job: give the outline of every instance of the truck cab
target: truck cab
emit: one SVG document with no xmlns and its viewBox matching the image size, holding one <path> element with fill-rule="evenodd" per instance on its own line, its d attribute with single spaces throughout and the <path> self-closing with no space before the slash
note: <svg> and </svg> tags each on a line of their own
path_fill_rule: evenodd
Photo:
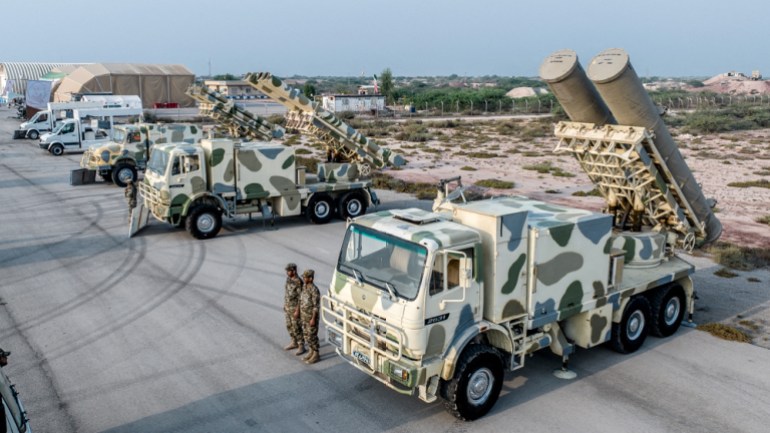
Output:
<svg viewBox="0 0 770 433">
<path fill-rule="evenodd" d="M 115 126 L 113 133 L 113 141 L 92 145 L 85 151 L 81 160 L 81 167 L 90 170 L 98 171 L 101 177 L 107 181 L 114 182 L 117 186 L 124 187 L 129 179 L 133 181 L 137 181 L 137 172 L 144 170 L 152 150 L 157 145 L 171 143 L 198 143 L 203 136 L 200 126 L 192 124 L 133 124 Z"/>
<path fill-rule="evenodd" d="M 42 133 L 50 131 L 61 123 L 62 119 L 60 118 L 55 118 L 55 114 L 48 110 L 44 110 L 36 113 L 27 121 L 20 124 L 19 130 L 15 131 L 15 138 L 29 138 L 34 140 L 39 138 Z"/>
<path fill-rule="evenodd" d="M 327 327 L 328 341 L 336 347 L 338 353 L 350 363 L 398 392 L 411 395 L 416 391 L 422 400 L 430 402 L 437 400 L 440 375 L 446 367 L 445 355 L 464 339 L 474 335 L 470 328 L 477 329 L 482 318 L 483 302 L 479 261 L 482 255 L 481 235 L 478 231 L 454 222 L 446 216 L 413 209 L 380 212 L 358 218 L 348 226 L 328 296 L 323 299 L 322 317 Z"/>
<path fill-rule="evenodd" d="M 77 119 L 67 119 L 58 126 L 51 132 L 42 135 L 40 140 L 39 147 L 48 151 L 55 156 L 60 156 L 67 152 L 71 152 L 82 151 L 94 144 L 108 142 L 110 139 L 110 131 L 107 129 L 99 129 L 97 125 L 85 124 Z"/>
</svg>

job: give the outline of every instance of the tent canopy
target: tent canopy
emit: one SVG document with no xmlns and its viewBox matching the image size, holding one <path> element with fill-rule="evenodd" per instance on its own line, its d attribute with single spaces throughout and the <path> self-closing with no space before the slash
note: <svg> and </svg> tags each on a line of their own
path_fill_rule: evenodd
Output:
<svg viewBox="0 0 770 433">
<path fill-rule="evenodd" d="M 70 101 L 75 94 L 102 94 L 125 95 L 138 95 L 142 100 L 143 107 L 150 108 L 156 103 L 177 103 L 181 107 L 194 107 L 194 101 L 185 93 L 187 89 L 194 81 L 194 74 L 182 65 L 140 64 L 117 63 L 86 64 L 76 69 L 63 78 L 54 95 L 54 101 Z"/>
</svg>

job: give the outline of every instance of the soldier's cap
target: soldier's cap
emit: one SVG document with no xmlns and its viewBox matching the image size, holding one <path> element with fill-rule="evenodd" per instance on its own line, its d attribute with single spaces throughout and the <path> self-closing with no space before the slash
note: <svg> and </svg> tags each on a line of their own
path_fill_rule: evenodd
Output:
<svg viewBox="0 0 770 433">
<path fill-rule="evenodd" d="M 310 269 L 306 270 L 302 273 L 303 277 L 309 277 L 314 278 L 314 270 Z"/>
<path fill-rule="evenodd" d="M 1 347 L 0 349 L 0 357 L 7 357 L 11 355 L 11 352 L 9 351 L 4 351 Z"/>
<path fill-rule="evenodd" d="M 285 270 L 297 270 L 297 265 L 294 263 L 288 263 L 285 268 Z"/>
</svg>

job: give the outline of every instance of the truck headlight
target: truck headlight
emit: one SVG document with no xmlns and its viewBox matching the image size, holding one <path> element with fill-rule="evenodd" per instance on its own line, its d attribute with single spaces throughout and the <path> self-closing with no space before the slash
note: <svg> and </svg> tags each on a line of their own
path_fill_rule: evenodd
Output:
<svg viewBox="0 0 770 433">
<path fill-rule="evenodd" d="M 390 372 L 392 377 L 403 382 L 407 382 L 409 378 L 409 370 L 400 366 L 396 365 L 391 365 L 391 370 Z"/>
<path fill-rule="evenodd" d="M 328 330 L 327 337 L 327 339 L 330 343 L 339 348 L 342 348 L 343 344 L 343 341 L 342 336 L 335 331 L 332 330 Z"/>
</svg>

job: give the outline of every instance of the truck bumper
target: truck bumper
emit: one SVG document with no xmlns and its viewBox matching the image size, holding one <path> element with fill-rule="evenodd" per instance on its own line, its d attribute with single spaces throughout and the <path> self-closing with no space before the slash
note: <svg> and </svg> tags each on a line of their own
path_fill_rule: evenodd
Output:
<svg viewBox="0 0 770 433">
<path fill-rule="evenodd" d="M 41 149 L 47 150 L 50 144 L 49 143 L 45 143 L 41 141 L 38 144 Z"/>
<path fill-rule="evenodd" d="M 328 342 L 336 348 L 336 353 L 353 366 L 376 379 L 390 388 L 402 394 L 411 395 L 417 394 L 420 399 L 427 402 L 436 401 L 440 374 L 443 364 L 438 358 L 431 363 L 410 359 L 402 355 L 403 334 L 396 328 L 328 297 L 324 295 L 321 306 L 322 318 L 326 326 Z"/>
</svg>

